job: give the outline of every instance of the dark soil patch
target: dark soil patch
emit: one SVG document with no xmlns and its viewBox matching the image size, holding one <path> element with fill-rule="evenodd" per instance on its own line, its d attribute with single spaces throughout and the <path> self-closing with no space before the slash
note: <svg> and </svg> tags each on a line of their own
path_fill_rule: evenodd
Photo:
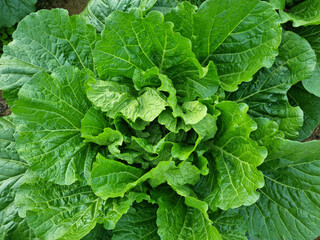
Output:
<svg viewBox="0 0 320 240">
<path fill-rule="evenodd" d="M 305 142 L 315 140 L 320 140 L 320 125 L 318 125 L 318 126 L 314 131 L 309 138 L 305 140 Z M 316 240 L 320 240 L 320 238 L 318 239 Z"/>
<path fill-rule="evenodd" d="M 5 100 L 2 96 L 2 92 L 0 89 L 0 117 L 6 116 L 11 114 L 10 108 L 7 104 Z"/>
<path fill-rule="evenodd" d="M 89 0 L 38 0 L 37 4 L 36 5 L 37 10 L 43 9 L 62 8 L 66 9 L 69 11 L 69 15 L 72 15 L 81 13 L 85 8 Z"/>
</svg>

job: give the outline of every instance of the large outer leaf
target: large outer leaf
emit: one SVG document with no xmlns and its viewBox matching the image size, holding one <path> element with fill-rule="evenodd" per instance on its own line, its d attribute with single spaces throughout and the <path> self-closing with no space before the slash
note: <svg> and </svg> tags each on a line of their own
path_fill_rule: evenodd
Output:
<svg viewBox="0 0 320 240">
<path fill-rule="evenodd" d="M 320 98 L 312 94 L 307 91 L 299 84 L 294 86 L 289 90 L 288 94 L 291 100 L 295 104 L 296 104 L 303 110 L 304 114 L 304 122 L 302 127 L 300 131 L 299 137 L 297 140 L 301 141 L 307 139 L 312 133 L 315 129 L 320 123 Z"/>
<path fill-rule="evenodd" d="M 313 25 L 317 25 L 320 24 L 320 1 L 316 0 L 306 0 L 301 3 L 296 5 L 290 9 L 289 13 L 282 11 L 280 11 L 281 20 L 284 22 L 288 21 L 292 21 L 294 27 Z"/>
<path fill-rule="evenodd" d="M 198 59 L 203 65 L 208 63 L 211 59 L 216 64 L 222 87 L 226 90 L 231 91 L 235 91 L 241 82 L 251 80 L 253 74 L 257 72 L 262 67 L 269 67 L 273 64 L 281 37 L 281 29 L 276 12 L 267 3 L 256 0 L 228 0 L 224 1 L 214 0 L 208 0 L 202 4 L 198 11 L 194 13 L 195 9 L 185 2 L 172 12 L 165 18 L 175 24 L 175 29 L 185 36 L 191 39 L 192 43 L 193 49 Z M 193 26 L 191 30 L 189 26 Z"/>
<path fill-rule="evenodd" d="M 157 0 L 124 0 L 120 1 L 116 0 L 90 0 L 85 10 L 81 14 L 82 17 L 86 19 L 87 23 L 93 25 L 100 33 L 104 29 L 105 25 L 105 20 L 112 12 L 117 10 L 121 11 L 128 12 L 134 8 L 139 8 L 145 11 L 151 8 Z"/>
<path fill-rule="evenodd" d="M 307 40 L 310 44 L 312 48 L 315 52 L 317 59 L 317 65 L 313 74 L 311 78 L 303 80 L 302 82 L 305 89 L 309 91 L 311 93 L 319 97 L 320 97 L 320 26 L 311 26 L 307 27 L 303 27 L 295 29 L 295 32 Z"/>
<path fill-rule="evenodd" d="M 122 75 L 132 78 L 135 69 L 139 69 L 146 70 L 153 67 L 158 67 L 160 72 L 169 74 L 169 77 L 181 74 L 179 71 L 196 69 L 201 68 L 194 55 L 191 49 L 191 44 L 189 40 L 172 31 L 173 26 L 169 23 L 164 23 L 163 16 L 160 12 L 150 12 L 146 18 L 137 17 L 134 13 L 114 12 L 106 19 L 106 26 L 102 34 L 102 40 L 97 43 L 94 55 L 97 66 L 98 72 L 101 77 Z"/>
<path fill-rule="evenodd" d="M 27 161 L 33 170 L 46 180 L 61 184 L 70 184 L 80 178 L 83 178 L 87 169 L 91 167 L 91 162 L 95 156 L 95 152 L 90 145 L 82 141 L 80 129 L 81 127 L 81 121 L 90 106 L 82 87 L 83 82 L 87 74 L 82 75 L 78 69 L 70 67 L 62 67 L 54 71 L 52 75 L 42 72 L 37 74 L 21 88 L 16 106 L 12 110 L 14 113 L 14 121 L 20 136 L 17 142 L 17 148 L 20 156 Z"/>
<path fill-rule="evenodd" d="M 216 175 L 215 184 L 210 183 L 210 178 L 208 178 L 208 186 L 213 185 L 212 192 L 205 198 L 211 209 L 220 208 L 224 210 L 238 207 L 242 205 L 250 205 L 257 201 L 259 196 L 255 189 L 263 187 L 264 183 L 263 174 L 256 169 L 263 161 L 267 154 L 266 149 L 259 147 L 257 143 L 249 138 L 250 133 L 256 129 L 256 124 L 247 114 L 248 106 L 244 104 L 237 104 L 234 102 L 223 102 L 216 105 L 217 109 L 221 111 L 220 120 L 220 127 L 214 140 L 213 139 L 212 154 L 215 160 L 215 170 L 210 173 Z"/>
<path fill-rule="evenodd" d="M 15 149 L 16 145 L 15 140 L 15 128 L 10 118 L 0 118 L 0 166 L 1 170 L 0 177 L 0 239 L 16 239 L 18 240 L 31 239 L 32 236 L 24 220 L 18 216 L 18 208 L 13 204 L 16 192 L 19 187 L 24 174 L 28 167 L 26 163 L 21 159 Z"/>
<path fill-rule="evenodd" d="M 29 226 L 34 232 L 37 237 L 42 240 L 53 240 L 57 239 L 64 240 L 76 240 L 80 239 L 90 232 L 103 215 L 101 209 L 103 201 L 95 196 L 90 187 L 86 186 L 80 186 L 79 184 L 75 184 L 68 186 L 60 186 L 39 180 L 40 179 L 32 179 L 22 185 L 17 193 L 15 203 L 20 207 L 19 214 L 25 217 L 25 214 Z"/>
<path fill-rule="evenodd" d="M 242 84 L 238 91 L 227 98 L 239 102 L 244 102 L 250 106 L 249 114 L 255 117 L 264 117 L 269 118 L 277 122 L 280 127 L 279 129 L 285 133 L 288 138 L 294 139 L 299 136 L 299 131 L 303 123 L 303 113 L 300 108 L 296 107 L 296 108 L 290 106 L 286 94 L 292 85 L 302 80 L 307 79 L 311 76 L 314 70 L 316 62 L 316 58 L 314 52 L 311 48 L 310 44 L 305 40 L 292 32 L 285 32 L 279 50 L 279 54 L 274 65 L 270 69 L 264 68 L 255 75 L 252 82 Z"/>
<path fill-rule="evenodd" d="M 18 22 L 27 15 L 32 12 L 35 11 L 35 6 L 34 6 L 37 1 L 38 0 L 0 0 L 0 27 L 10 27 L 14 25 L 14 24 Z"/>
<path fill-rule="evenodd" d="M 162 191 L 161 196 L 158 200 L 159 208 L 157 212 L 157 224 L 159 228 L 158 233 L 163 240 L 183 240 L 190 239 L 213 240 L 222 240 L 222 239 L 216 228 L 210 224 L 199 210 L 185 205 L 183 202 L 183 198 L 178 196 L 172 191 Z"/>
<path fill-rule="evenodd" d="M 156 216 L 157 207 L 146 202 L 141 202 L 143 203 L 133 205 L 129 210 L 127 214 L 122 217 L 117 224 L 115 229 L 113 231 L 113 236 L 112 240 L 122 240 L 126 239 L 135 240 L 161 240 L 157 233 Z"/>
<path fill-rule="evenodd" d="M 319 175 L 320 167 L 320 142 L 316 141 L 305 143 L 295 142 L 278 138 L 271 138 L 267 144 L 270 154 L 262 168 L 265 175 L 266 186 L 261 190 L 261 196 L 258 202 L 252 206 L 240 209 L 245 219 L 249 229 L 249 235 L 258 239 L 264 239 L 268 240 L 281 239 L 291 240 L 300 239 L 314 239 L 320 235 L 320 179 Z"/>
<path fill-rule="evenodd" d="M 11 106 L 16 99 L 18 91 L 22 85 L 32 77 L 36 73 L 42 70 L 49 72 L 62 65 L 71 65 L 80 68 L 86 68 L 94 69 L 92 50 L 96 40 L 96 35 L 94 27 L 85 24 L 85 21 L 78 16 L 69 17 L 67 10 L 55 9 L 50 11 L 44 10 L 32 14 L 21 21 L 13 35 L 14 41 L 4 48 L 4 53 L 0 60 L 0 89 L 5 90 L 4 95 Z"/>
</svg>

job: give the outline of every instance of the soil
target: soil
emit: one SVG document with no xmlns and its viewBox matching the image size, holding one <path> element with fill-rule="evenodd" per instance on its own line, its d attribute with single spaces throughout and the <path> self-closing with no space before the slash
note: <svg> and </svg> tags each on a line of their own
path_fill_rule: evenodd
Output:
<svg viewBox="0 0 320 240">
<path fill-rule="evenodd" d="M 6 116 L 11 114 L 10 108 L 5 101 L 5 100 L 2 96 L 2 92 L 0 89 L 0 117 Z"/>
<path fill-rule="evenodd" d="M 37 10 L 43 9 L 62 8 L 67 9 L 69 12 L 70 17 L 72 15 L 81 13 L 85 8 L 89 0 L 38 0 L 37 4 L 36 5 Z"/>
</svg>

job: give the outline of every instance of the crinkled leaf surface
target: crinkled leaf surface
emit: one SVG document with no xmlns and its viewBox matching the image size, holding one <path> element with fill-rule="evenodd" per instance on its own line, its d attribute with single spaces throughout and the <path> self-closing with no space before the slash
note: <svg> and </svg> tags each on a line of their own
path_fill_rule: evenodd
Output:
<svg viewBox="0 0 320 240">
<path fill-rule="evenodd" d="M 86 186 L 82 186 L 78 184 L 74 184 L 69 186 L 61 186 L 37 180 L 32 180 L 22 185 L 17 193 L 15 203 L 21 207 L 19 214 L 26 218 L 29 226 L 34 232 L 39 239 L 45 239 L 49 240 L 60 239 L 70 240 L 71 239 L 80 239 L 90 232 L 91 229 L 94 228 L 99 218 L 103 216 L 101 209 L 103 201 L 94 195 L 90 187 Z"/>
<path fill-rule="evenodd" d="M 244 102 L 249 105 L 249 115 L 256 117 L 264 117 L 269 118 L 275 121 L 279 124 L 279 129 L 285 133 L 286 137 L 293 139 L 299 136 L 299 131 L 303 123 L 303 113 L 301 109 L 297 107 L 291 107 L 288 102 L 288 99 L 286 94 L 292 85 L 304 79 L 308 79 L 312 74 L 314 70 L 316 62 L 316 58 L 314 52 L 308 42 L 296 34 L 291 32 L 285 32 L 279 50 L 279 54 L 274 65 L 270 69 L 265 68 L 259 71 L 254 77 L 252 82 L 242 84 L 238 91 L 228 97 L 228 99 L 240 102 Z"/>
<path fill-rule="evenodd" d="M 183 3 L 177 9 L 166 15 L 167 19 L 175 24 L 175 30 L 180 32 L 184 36 L 191 39 L 193 50 L 203 66 L 211 60 L 215 63 L 223 89 L 230 91 L 235 91 L 241 82 L 251 80 L 253 74 L 257 72 L 261 67 L 269 67 L 273 64 L 281 38 L 281 30 L 277 15 L 269 4 L 255 0 L 222 1 L 216 0 L 208 0 L 201 5 L 198 11 L 194 13 L 194 9 L 187 3 Z M 190 26 L 193 26 L 191 31 Z"/>
<path fill-rule="evenodd" d="M 308 138 L 315 129 L 320 123 L 320 98 L 312 94 L 305 90 L 303 86 L 300 84 L 294 86 L 289 90 L 288 95 L 293 103 L 298 105 L 303 111 L 304 115 L 304 122 L 299 134 L 299 138 L 296 140 L 302 141 Z"/>
<path fill-rule="evenodd" d="M 96 195 L 100 196 L 105 199 L 123 196 L 126 191 L 134 187 L 130 187 L 130 184 L 138 180 L 142 176 L 143 172 L 142 170 L 132 166 L 129 166 L 121 162 L 105 158 L 99 154 L 97 157 L 97 161 L 94 163 L 92 171 L 90 180 L 90 184 Z"/>
<path fill-rule="evenodd" d="M 16 192 L 20 185 L 24 175 L 28 167 L 27 163 L 21 159 L 16 151 L 15 134 L 15 128 L 10 117 L 0 118 L 0 165 L 1 169 L 0 178 L 0 239 L 31 239 L 32 236 L 24 220 L 18 216 L 18 210 L 14 203 L 14 199 Z"/>
<path fill-rule="evenodd" d="M 172 191 L 163 191 L 160 198 L 158 200 L 159 208 L 157 212 L 157 217 L 158 233 L 162 239 L 167 240 L 182 240 L 189 239 L 218 240 L 222 239 L 216 228 L 211 225 L 199 210 L 185 205 L 182 197 L 178 196 Z"/>
<path fill-rule="evenodd" d="M 83 142 L 80 131 L 82 119 L 90 107 L 90 103 L 87 100 L 82 86 L 84 79 L 88 76 L 84 71 L 83 75 L 78 69 L 69 66 L 56 69 L 51 76 L 43 71 L 37 74 L 20 89 L 19 94 L 19 99 L 13 109 L 14 114 L 14 120 L 19 136 L 17 143 L 17 149 L 21 157 L 26 160 L 32 169 L 44 179 L 61 184 L 70 184 L 82 177 L 90 166 L 95 155 L 92 146 Z"/>
<path fill-rule="evenodd" d="M 18 22 L 27 15 L 32 12 L 36 10 L 34 5 L 36 4 L 37 0 L 9 0 L 11 1 L 5 0 L 0 0 L 0 27 L 10 27 L 14 25 L 14 24 Z"/>
<path fill-rule="evenodd" d="M 98 74 L 103 78 L 110 76 L 124 76 L 132 78 L 137 70 L 147 71 L 148 69 L 157 68 L 161 74 L 165 74 L 171 79 L 173 84 L 178 90 L 178 94 L 190 100 L 194 100 L 194 94 L 190 93 L 191 89 L 201 96 L 206 95 L 210 96 L 216 92 L 218 84 L 218 77 L 215 67 L 213 63 L 206 68 L 202 68 L 191 49 L 191 44 L 189 40 L 174 32 L 172 23 L 165 23 L 162 13 L 155 11 L 150 12 L 146 17 L 136 16 L 142 12 L 138 12 L 133 13 L 113 12 L 106 20 L 106 27 L 102 34 L 102 40 L 97 43 L 94 57 L 97 64 Z"/>
<path fill-rule="evenodd" d="M 210 214 L 210 218 L 213 220 L 213 224 L 218 230 L 221 235 L 223 240 L 246 240 L 248 239 L 246 235 L 247 229 L 246 223 L 243 218 L 239 213 L 237 210 L 229 210 L 227 211 L 220 211 Z"/>
<path fill-rule="evenodd" d="M 168 104 L 162 98 L 157 91 L 151 88 L 147 88 L 140 96 L 136 97 L 133 89 L 130 88 L 130 85 L 120 84 L 116 82 L 110 81 L 97 81 L 93 80 L 88 82 L 86 91 L 88 97 L 92 102 L 95 106 L 100 107 L 102 111 L 107 112 L 107 116 L 114 118 L 116 114 L 121 113 L 127 118 L 135 122 L 139 118 L 145 121 L 149 122 L 154 120 L 165 108 Z"/>
<path fill-rule="evenodd" d="M 317 65 L 313 74 L 309 79 L 305 79 L 302 81 L 304 88 L 310 92 L 311 93 L 319 97 L 320 97 L 320 64 L 320 42 L 319 44 L 320 38 L 320 27 L 318 26 L 310 26 L 308 27 L 302 27 L 295 29 L 295 32 L 307 40 L 310 44 L 312 48 L 315 52 L 317 59 Z"/>
<path fill-rule="evenodd" d="M 320 219 L 320 201 L 320 180 L 319 176 L 320 160 L 320 141 L 315 141 L 304 143 L 289 141 L 278 137 L 267 140 L 268 149 L 270 153 L 265 163 L 262 167 L 265 177 L 265 187 L 260 190 L 261 196 L 258 202 L 251 206 L 241 208 L 241 212 L 244 217 L 249 229 L 249 235 L 261 239 L 315 239 L 320 233 L 319 229 Z"/>
<path fill-rule="evenodd" d="M 94 55 L 97 66 L 98 72 L 101 77 L 108 76 L 116 76 L 123 75 L 132 78 L 135 69 L 139 69 L 146 70 L 153 67 L 158 67 L 160 72 L 169 74 L 169 76 L 180 75 L 179 71 L 196 69 L 201 68 L 192 51 L 190 41 L 173 32 L 173 25 L 164 21 L 163 15 L 159 12 L 154 11 L 150 13 L 144 18 L 133 13 L 115 12 L 110 15 L 106 20 L 106 27 L 102 34 L 102 40 L 97 43 Z"/>
<path fill-rule="evenodd" d="M 11 106 L 16 99 L 18 90 L 26 82 L 36 73 L 40 71 L 52 72 L 55 68 L 64 65 L 71 65 L 80 68 L 88 68 L 93 70 L 94 66 L 92 52 L 96 39 L 96 35 L 94 27 L 85 24 L 86 21 L 75 15 L 69 18 L 67 10 L 58 9 L 49 11 L 43 10 L 32 14 L 21 21 L 13 35 L 14 41 L 4 48 L 4 53 L 0 60 L 0 89 L 5 90 L 4 95 Z"/>
<path fill-rule="evenodd" d="M 257 143 L 249 138 L 250 133 L 257 128 L 256 124 L 247 114 L 248 106 L 244 104 L 238 104 L 234 102 L 223 102 L 216 105 L 217 109 L 221 111 L 219 129 L 212 146 L 212 154 L 215 160 L 215 165 L 216 171 L 211 173 L 217 176 L 214 184 L 211 185 L 213 188 L 211 193 L 205 198 L 211 209 L 220 208 L 224 210 L 238 207 L 242 205 L 250 205 L 258 200 L 259 194 L 256 192 L 257 188 L 263 187 L 264 183 L 263 174 L 257 168 L 263 161 L 267 155 L 266 149 L 259 147 Z M 207 186 L 210 186 L 209 181 Z"/>
<path fill-rule="evenodd" d="M 320 1 L 316 0 L 306 0 L 290 8 L 289 12 L 280 11 L 280 14 L 282 22 L 291 21 L 293 22 L 293 26 L 295 27 L 312 25 L 316 25 L 320 24 Z"/>
<path fill-rule="evenodd" d="M 93 25 L 100 33 L 105 27 L 105 21 L 108 16 L 114 11 L 119 11 L 128 12 L 135 8 L 139 8 L 144 11 L 146 11 L 154 5 L 157 0 L 125 0 L 121 1 L 115 0 L 90 0 L 85 10 L 81 13 L 81 17 L 86 18 L 87 23 Z"/>
<path fill-rule="evenodd" d="M 136 240 L 161 240 L 157 232 L 158 229 L 156 223 L 157 214 L 156 216 L 157 206 L 144 201 L 138 204 L 134 204 L 129 210 L 128 213 L 123 216 L 119 221 L 113 231 L 113 240 L 121 240 L 125 239 Z"/>
</svg>

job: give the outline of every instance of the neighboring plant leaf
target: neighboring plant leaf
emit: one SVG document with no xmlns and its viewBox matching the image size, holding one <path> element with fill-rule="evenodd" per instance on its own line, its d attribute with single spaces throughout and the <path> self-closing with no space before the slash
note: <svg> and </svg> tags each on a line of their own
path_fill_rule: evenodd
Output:
<svg viewBox="0 0 320 240">
<path fill-rule="evenodd" d="M 10 27 L 21 20 L 23 18 L 30 13 L 35 11 L 36 9 L 34 5 L 36 4 L 37 0 L 0 0 L 0 27 Z"/>
<path fill-rule="evenodd" d="M 312 48 L 315 52 L 317 59 L 317 65 L 313 74 L 309 79 L 306 79 L 302 81 L 304 88 L 311 93 L 319 97 L 320 97 L 320 42 L 319 44 L 320 38 L 320 26 L 311 26 L 307 27 L 303 27 L 295 29 L 295 32 L 307 40 L 310 44 Z"/>
<path fill-rule="evenodd" d="M 198 210 L 185 205 L 183 202 L 183 198 L 178 196 L 172 191 L 162 191 L 161 197 L 158 200 L 159 208 L 157 212 L 157 217 L 158 233 L 162 239 L 169 240 L 201 239 L 202 240 L 222 240 L 222 239 L 216 228 L 211 225 L 205 218 L 202 213 Z"/>
<path fill-rule="evenodd" d="M 80 68 L 89 68 L 94 71 L 94 66 L 92 52 L 96 39 L 96 35 L 94 27 L 85 24 L 85 21 L 76 15 L 69 17 L 67 10 L 55 9 L 50 11 L 44 10 L 32 14 L 21 21 L 13 35 L 14 41 L 4 48 L 4 53 L 0 60 L 0 89 L 4 90 L 4 96 L 11 106 L 17 98 L 17 93 L 21 86 L 31 78 L 36 73 L 40 71 L 50 72 L 63 65 L 71 65 Z"/>
<path fill-rule="evenodd" d="M 312 133 L 320 123 L 320 98 L 312 94 L 305 90 L 303 86 L 301 84 L 297 84 L 290 89 L 288 93 L 289 98 L 303 110 L 304 114 L 304 123 L 301 130 L 300 131 L 299 138 L 296 140 L 301 141 L 306 140 Z"/>
<path fill-rule="evenodd" d="M 189 4 L 185 3 L 169 14 L 168 19 L 175 24 L 175 30 L 180 32 L 184 36 L 191 39 L 193 49 L 199 61 L 204 65 L 208 64 L 211 59 L 216 65 L 222 88 L 228 91 L 235 91 L 240 83 L 244 81 L 250 81 L 253 74 L 257 72 L 261 67 L 269 67 L 273 64 L 281 38 L 281 30 L 277 15 L 269 4 L 255 0 L 222 1 L 216 0 L 208 0 L 202 4 L 198 11 L 193 15 L 194 10 Z M 251 39 L 252 34 L 257 37 Z M 192 26 L 192 36 L 191 31 L 189 26 Z M 184 19 L 182 24 L 180 19 Z M 187 23 L 188 19 L 191 22 Z"/>
<path fill-rule="evenodd" d="M 125 239 L 136 240 L 161 240 L 157 233 L 156 216 L 157 206 L 143 201 L 144 202 L 134 204 L 129 210 L 128 213 L 123 216 L 118 222 L 114 230 L 113 231 L 113 235 L 112 240 L 121 240 Z"/>
<path fill-rule="evenodd" d="M 247 114 L 248 106 L 244 104 L 237 104 L 234 102 L 223 102 L 216 105 L 217 109 L 221 112 L 220 118 L 218 124 L 220 127 L 212 144 L 212 154 L 215 160 L 215 167 L 216 171 L 211 173 L 217 176 L 211 193 L 205 198 L 211 209 L 215 210 L 219 208 L 226 210 L 230 208 L 236 208 L 245 205 L 250 205 L 258 200 L 259 194 L 255 191 L 264 185 L 263 173 L 256 169 L 263 161 L 268 154 L 265 148 L 259 147 L 257 143 L 249 138 L 250 133 L 257 128 L 256 124 Z M 210 186 L 209 181 L 207 186 Z"/>
<path fill-rule="evenodd" d="M 270 138 L 267 143 L 270 154 L 262 168 L 265 175 L 266 184 L 264 188 L 260 190 L 261 196 L 257 203 L 249 207 L 245 207 L 241 208 L 241 212 L 248 226 L 249 235 L 258 239 L 314 239 L 320 235 L 319 225 L 320 223 L 320 201 L 320 179 L 318 173 L 320 169 L 320 141 L 314 141 L 305 143 L 295 142 L 279 138 Z"/>
<path fill-rule="evenodd" d="M 228 97 L 228 99 L 239 102 L 244 102 L 249 105 L 249 114 L 254 117 L 265 117 L 275 121 L 279 124 L 279 130 L 285 133 L 286 137 L 290 139 L 296 139 L 303 124 L 303 113 L 301 109 L 297 107 L 292 107 L 289 105 L 286 93 L 292 85 L 304 79 L 308 79 L 313 73 L 316 62 L 316 58 L 314 52 L 308 42 L 296 34 L 291 32 L 284 32 L 282 42 L 279 48 L 279 54 L 274 65 L 269 69 L 265 68 L 259 71 L 254 77 L 252 82 L 242 84 L 238 91 Z"/>
<path fill-rule="evenodd" d="M 135 8 L 139 8 L 143 11 L 147 11 L 154 5 L 157 0 L 126 0 L 122 1 L 108 0 L 90 0 L 87 6 L 80 16 L 84 18 L 87 22 L 89 24 L 93 25 L 97 30 L 99 32 L 103 31 L 105 27 L 105 20 L 112 12 L 117 11 L 121 11 L 128 12 Z"/>
<path fill-rule="evenodd" d="M 16 240 L 32 239 L 32 234 L 29 230 L 24 220 L 18 216 L 18 208 L 14 204 L 14 200 L 16 192 L 20 185 L 24 175 L 28 167 L 27 163 L 21 159 L 16 151 L 15 135 L 15 128 L 10 117 L 3 118 L 0 118 L 0 166 L 1 170 L 0 179 L 0 239 L 18 239 Z"/>
<path fill-rule="evenodd" d="M 85 114 L 90 109 L 90 104 L 87 100 L 84 91 L 81 86 L 87 76 L 86 72 L 81 73 L 77 68 L 68 66 L 56 69 L 52 75 L 42 72 L 38 73 L 23 86 L 19 92 L 19 99 L 13 109 L 15 122 L 19 136 L 17 143 L 17 149 L 21 157 L 27 161 L 31 168 L 44 179 L 50 181 L 60 184 L 70 184 L 79 179 L 83 178 L 89 169 L 96 153 L 91 145 L 84 143 L 81 137 L 81 121 Z"/>
<path fill-rule="evenodd" d="M 313 25 L 317 25 L 320 24 L 320 1 L 316 0 L 306 0 L 290 8 L 289 12 L 280 11 L 281 21 L 283 22 L 292 21 L 294 27 Z"/>
</svg>

